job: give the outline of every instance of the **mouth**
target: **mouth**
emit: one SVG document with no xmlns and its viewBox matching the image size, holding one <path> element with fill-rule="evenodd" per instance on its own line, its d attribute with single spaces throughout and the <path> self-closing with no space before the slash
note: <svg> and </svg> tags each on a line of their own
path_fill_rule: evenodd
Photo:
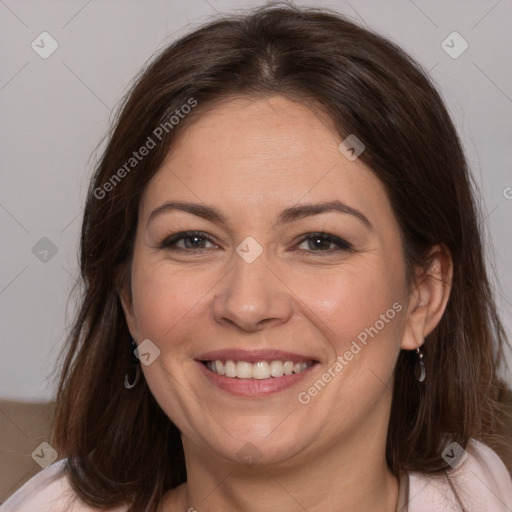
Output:
<svg viewBox="0 0 512 512">
<path fill-rule="evenodd" d="M 254 363 L 246 361 L 220 360 L 202 362 L 207 368 L 207 369 L 217 374 L 228 378 L 249 379 L 254 379 L 261 380 L 271 378 L 280 378 L 286 375 L 298 374 L 306 370 L 313 365 L 316 361 L 299 362 L 295 363 L 291 360 L 285 361 L 279 360 L 265 361 L 265 360 Z"/>
<path fill-rule="evenodd" d="M 203 373 L 210 383 L 221 389 L 237 396 L 254 397 L 262 397 L 291 387 L 303 379 L 319 362 L 311 357 L 287 352 L 272 350 L 244 351 L 238 350 L 218 351 L 202 355 L 196 361 L 200 366 Z"/>
</svg>

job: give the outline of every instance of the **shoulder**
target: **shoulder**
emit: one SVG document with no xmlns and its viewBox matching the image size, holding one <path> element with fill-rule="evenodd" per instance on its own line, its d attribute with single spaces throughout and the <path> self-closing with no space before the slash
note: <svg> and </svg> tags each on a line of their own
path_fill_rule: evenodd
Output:
<svg viewBox="0 0 512 512">
<path fill-rule="evenodd" d="M 452 469 L 441 475 L 430 475 L 415 473 L 409 474 L 409 483 L 410 487 L 408 512 L 460 511 L 460 506 L 457 501 L 457 497 L 468 512 L 474 512 L 484 510 L 491 510 L 495 512 L 512 512 L 512 479 L 505 465 L 496 453 L 488 446 L 471 438 L 465 450 L 461 451 L 461 455 L 453 457 L 457 460 Z M 457 444 L 454 449 L 447 452 L 447 457 L 456 455 L 457 446 L 461 450 L 463 449 Z"/>
<path fill-rule="evenodd" d="M 40 512 L 93 512 L 98 510 L 83 503 L 77 496 L 71 486 L 67 477 L 66 466 L 67 459 L 61 459 L 38 473 L 28 481 L 4 502 L 0 507 L 0 512 L 32 512 L 36 510 Z M 126 512 L 127 507 L 121 507 L 111 511 L 114 512 Z"/>
</svg>

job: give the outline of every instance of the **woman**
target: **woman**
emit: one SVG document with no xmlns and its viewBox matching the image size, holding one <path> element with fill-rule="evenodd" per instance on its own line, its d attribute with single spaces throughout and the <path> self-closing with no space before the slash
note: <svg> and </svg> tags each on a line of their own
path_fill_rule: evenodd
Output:
<svg viewBox="0 0 512 512">
<path fill-rule="evenodd" d="M 512 510 L 512 479 L 492 446 L 498 449 L 498 370 L 506 341 L 485 272 L 479 222 L 468 170 L 456 131 L 438 94 L 421 68 L 392 43 L 330 12 L 273 5 L 241 17 L 225 17 L 192 32 L 163 51 L 141 75 L 122 108 L 107 147 L 91 183 L 83 221 L 81 255 L 83 299 L 63 365 L 52 444 L 64 458 L 40 473 L 7 501 L 2 510 L 70 510 L 92 510 L 141 511 L 295 510 L 378 511 Z"/>
</svg>

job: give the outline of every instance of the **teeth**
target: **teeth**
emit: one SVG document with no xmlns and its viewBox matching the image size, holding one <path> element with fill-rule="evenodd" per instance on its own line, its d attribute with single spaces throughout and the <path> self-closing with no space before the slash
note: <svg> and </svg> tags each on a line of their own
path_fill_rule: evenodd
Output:
<svg viewBox="0 0 512 512">
<path fill-rule="evenodd" d="M 285 375 L 291 375 L 293 371 L 294 365 L 295 364 L 291 361 L 286 361 L 283 366 L 283 370 Z"/>
<path fill-rule="evenodd" d="M 228 360 L 223 362 L 219 359 L 214 361 L 208 361 L 206 365 L 208 369 L 217 374 L 232 378 L 239 378 L 247 379 L 251 378 L 260 380 L 267 379 L 271 377 L 278 378 L 284 375 L 298 374 L 310 367 L 313 363 L 312 361 L 296 363 L 289 361 L 274 360 L 270 362 L 264 361 L 259 361 L 253 364 L 245 361 L 236 361 Z"/>
<path fill-rule="evenodd" d="M 225 371 L 223 366 L 220 360 L 215 362 L 216 368 L 216 373 L 221 374 L 219 375 L 224 375 L 225 373 Z"/>
<path fill-rule="evenodd" d="M 270 378 L 271 375 L 270 370 L 270 364 L 265 361 L 261 361 L 254 364 L 252 366 L 252 378 L 257 379 L 263 379 Z"/>
<path fill-rule="evenodd" d="M 233 378 L 237 377 L 236 364 L 231 360 L 227 360 L 225 366 L 225 376 Z"/>
<path fill-rule="evenodd" d="M 254 366 L 250 363 L 242 361 L 238 361 L 236 367 L 237 378 L 252 378 L 252 374 L 253 372 L 252 368 Z M 218 369 L 218 365 L 222 365 L 223 364 L 219 361 L 215 361 Z"/>
<path fill-rule="evenodd" d="M 282 362 L 280 361 L 272 361 L 269 367 L 271 377 L 281 377 L 284 373 L 284 366 Z"/>
</svg>

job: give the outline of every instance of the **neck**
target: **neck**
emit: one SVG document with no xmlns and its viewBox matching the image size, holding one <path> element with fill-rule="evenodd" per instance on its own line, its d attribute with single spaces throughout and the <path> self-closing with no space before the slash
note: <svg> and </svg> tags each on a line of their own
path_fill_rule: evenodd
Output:
<svg viewBox="0 0 512 512">
<path fill-rule="evenodd" d="M 310 512 L 355 512 L 371 510 L 394 512 L 398 497 L 398 481 L 388 468 L 385 459 L 385 428 L 376 430 L 374 424 L 369 431 L 360 426 L 353 434 L 337 444 L 294 457 L 280 464 L 247 466 L 219 460 L 213 453 L 207 456 L 187 439 L 183 439 L 187 463 L 188 479 L 178 493 L 179 510 L 195 510 L 203 512 L 223 510 L 242 510 L 246 512 L 261 512 L 306 510 Z"/>
</svg>

